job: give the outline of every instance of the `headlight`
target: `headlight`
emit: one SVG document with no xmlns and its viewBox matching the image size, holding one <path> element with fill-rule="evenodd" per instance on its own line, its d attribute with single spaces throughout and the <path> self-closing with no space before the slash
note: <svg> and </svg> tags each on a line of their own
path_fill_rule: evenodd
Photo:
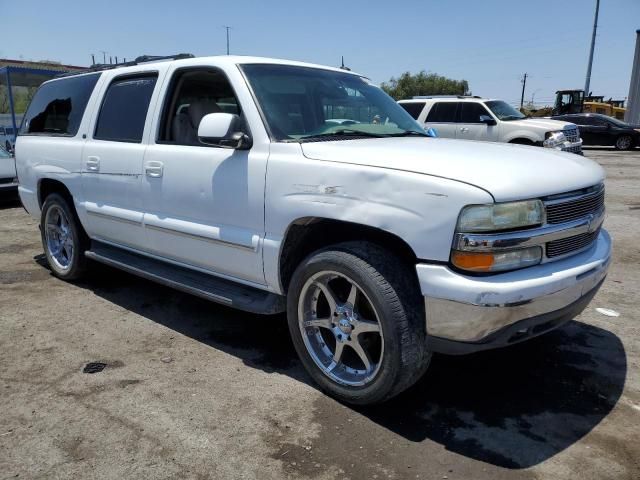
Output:
<svg viewBox="0 0 640 480">
<path fill-rule="evenodd" d="M 542 256 L 542 249 L 538 246 L 508 251 L 492 252 L 470 252 L 453 250 L 451 256 L 451 261 L 453 265 L 459 268 L 473 272 L 496 272 L 519 269 L 540 263 Z"/>
<path fill-rule="evenodd" d="M 500 203 L 489 205 L 473 205 L 465 207 L 462 211 L 458 220 L 457 231 L 465 233 L 499 231 L 541 225 L 544 219 L 544 204 L 539 200 L 524 201 L 505 203 Z"/>
<path fill-rule="evenodd" d="M 554 148 L 561 147 L 567 140 L 563 132 L 561 131 L 557 131 L 555 132 L 547 132 L 546 137 L 543 143 L 543 146 L 549 148 Z"/>
</svg>

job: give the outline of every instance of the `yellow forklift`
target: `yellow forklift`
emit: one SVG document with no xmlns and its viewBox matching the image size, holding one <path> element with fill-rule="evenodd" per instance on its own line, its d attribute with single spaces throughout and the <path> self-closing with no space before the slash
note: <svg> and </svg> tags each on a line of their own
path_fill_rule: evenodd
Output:
<svg viewBox="0 0 640 480">
<path fill-rule="evenodd" d="M 626 109 L 624 105 L 625 100 L 616 100 L 610 99 L 605 101 L 603 96 L 584 96 L 584 90 L 560 90 L 556 92 L 556 100 L 552 111 L 552 115 L 556 115 L 580 113 L 597 113 L 607 115 L 624 121 Z"/>
</svg>

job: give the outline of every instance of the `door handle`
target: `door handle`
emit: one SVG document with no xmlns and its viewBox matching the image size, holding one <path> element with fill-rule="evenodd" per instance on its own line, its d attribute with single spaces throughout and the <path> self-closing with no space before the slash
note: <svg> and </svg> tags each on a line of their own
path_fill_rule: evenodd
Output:
<svg viewBox="0 0 640 480">
<path fill-rule="evenodd" d="M 465 127 L 461 127 L 460 130 L 462 132 L 468 132 L 469 130 L 469 128 Z"/>
<path fill-rule="evenodd" d="M 159 178 L 163 176 L 163 163 L 158 161 L 150 161 L 145 163 L 145 172 L 146 176 L 153 178 Z"/>
<path fill-rule="evenodd" d="M 87 171 L 92 172 L 98 172 L 100 169 L 100 158 L 96 156 L 88 156 L 86 162 L 86 167 Z"/>
</svg>

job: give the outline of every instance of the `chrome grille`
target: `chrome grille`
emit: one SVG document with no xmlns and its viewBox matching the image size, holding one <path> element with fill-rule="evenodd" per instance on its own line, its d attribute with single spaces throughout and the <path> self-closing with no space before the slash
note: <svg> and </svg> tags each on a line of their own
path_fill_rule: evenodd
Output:
<svg viewBox="0 0 640 480">
<path fill-rule="evenodd" d="M 561 150 L 569 153 L 573 153 L 577 154 L 582 155 L 582 149 L 581 145 L 576 145 L 578 146 L 573 146 L 565 148 L 564 148 Z"/>
<path fill-rule="evenodd" d="M 567 140 L 572 143 L 579 141 L 580 137 L 578 128 L 572 128 L 568 129 L 562 130 Z"/>
<path fill-rule="evenodd" d="M 549 242 L 546 245 L 546 257 L 551 258 L 556 257 L 578 251 L 590 245 L 598 236 L 600 229 L 593 232 L 584 233 Z"/>
<path fill-rule="evenodd" d="M 604 196 L 605 194 L 604 187 L 601 187 L 595 191 L 580 196 L 576 198 L 570 198 L 564 201 L 560 200 L 556 201 L 545 202 L 547 219 L 547 223 L 552 224 L 556 224 L 563 223 L 582 218 L 590 214 L 594 214 L 600 211 L 604 206 Z"/>
</svg>

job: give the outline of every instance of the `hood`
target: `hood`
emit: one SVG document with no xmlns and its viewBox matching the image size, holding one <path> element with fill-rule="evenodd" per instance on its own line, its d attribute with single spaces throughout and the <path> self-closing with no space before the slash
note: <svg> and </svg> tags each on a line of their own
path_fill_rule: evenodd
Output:
<svg viewBox="0 0 640 480">
<path fill-rule="evenodd" d="M 413 172 L 456 180 L 479 187 L 489 192 L 497 202 L 538 197 L 566 192 L 598 184 L 604 180 L 604 171 L 598 164 L 582 156 L 539 147 L 437 138 L 422 138 L 402 137 L 398 138 L 380 138 L 304 143 L 300 144 L 304 155 L 311 159 L 348 163 Z"/>
<path fill-rule="evenodd" d="M 535 128 L 545 132 L 550 131 L 555 131 L 573 128 L 576 128 L 575 124 L 568 122 L 556 120 L 540 118 L 527 118 L 527 119 L 507 121 L 503 123 L 514 126 L 517 126 L 529 129 Z"/>
</svg>

